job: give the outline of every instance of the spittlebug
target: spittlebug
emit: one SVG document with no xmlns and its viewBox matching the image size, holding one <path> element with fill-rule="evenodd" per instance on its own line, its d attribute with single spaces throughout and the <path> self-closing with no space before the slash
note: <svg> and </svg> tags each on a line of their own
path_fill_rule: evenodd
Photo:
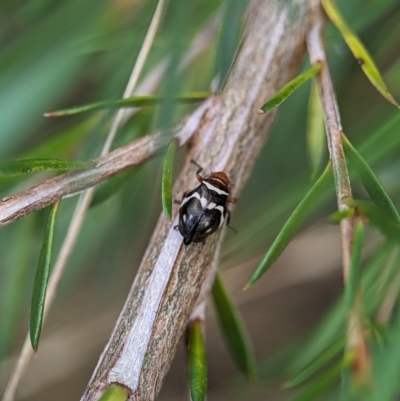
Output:
<svg viewBox="0 0 400 401">
<path fill-rule="evenodd" d="M 201 184 L 185 195 L 182 201 L 179 212 L 179 230 L 183 238 L 183 244 L 188 245 L 192 242 L 203 242 L 220 228 L 226 219 L 227 215 L 229 220 L 229 212 L 226 206 L 227 202 L 234 202 L 234 199 L 229 197 L 230 191 L 230 182 L 227 176 L 224 172 L 213 172 L 203 178 L 200 174 L 203 168 L 193 161 L 191 162 L 199 168 L 196 173 L 196 177 Z"/>
</svg>

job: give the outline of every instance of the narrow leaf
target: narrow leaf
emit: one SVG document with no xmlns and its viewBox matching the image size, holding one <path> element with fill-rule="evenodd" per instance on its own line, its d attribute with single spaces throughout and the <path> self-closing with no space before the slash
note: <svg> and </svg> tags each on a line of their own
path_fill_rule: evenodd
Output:
<svg viewBox="0 0 400 401">
<path fill-rule="evenodd" d="M 352 249 L 352 253 L 351 257 L 349 275 L 345 288 L 344 299 L 347 311 L 350 311 L 354 304 L 359 287 L 360 280 L 361 260 L 361 253 L 363 241 L 364 225 L 361 219 L 357 219 L 355 230 L 354 241 Z"/>
<path fill-rule="evenodd" d="M 86 118 L 82 121 L 60 131 L 46 140 L 42 142 L 35 147 L 28 150 L 22 154 L 22 159 L 38 159 L 45 158 L 50 155 L 55 158 L 67 159 L 74 153 L 76 148 L 81 142 L 85 138 L 89 135 L 97 124 L 100 124 L 100 117 L 95 115 Z"/>
<path fill-rule="evenodd" d="M 277 107 L 281 104 L 294 92 L 307 81 L 314 76 L 319 73 L 321 67 L 319 63 L 317 63 L 311 68 L 298 76 L 283 87 L 256 112 L 259 114 L 264 114 L 269 111 Z"/>
<path fill-rule="evenodd" d="M 138 107 L 152 106 L 157 104 L 164 100 L 164 97 L 157 95 L 148 95 L 146 96 L 137 96 L 124 99 L 102 101 L 61 110 L 50 112 L 44 114 L 45 117 L 57 117 L 73 115 L 85 112 L 98 110 L 127 108 Z M 187 93 L 176 97 L 176 102 L 187 103 L 192 103 L 201 101 L 205 99 L 210 95 L 206 92 L 195 92 L 193 93 Z"/>
<path fill-rule="evenodd" d="M 113 383 L 101 397 L 98 401 L 124 401 L 128 400 L 129 395 L 127 389 L 123 387 Z"/>
<path fill-rule="evenodd" d="M 202 331 L 202 322 L 198 320 L 192 323 L 189 328 L 189 382 L 191 397 L 193 401 L 204 401 L 206 396 L 207 384 L 207 373 L 206 354 L 204 341 Z"/>
<path fill-rule="evenodd" d="M 378 69 L 370 54 L 356 34 L 352 31 L 336 7 L 331 0 L 322 0 L 322 5 L 329 18 L 335 25 L 339 31 L 359 64 L 367 77 L 372 84 L 389 102 L 398 107 L 399 105 L 388 90 Z"/>
<path fill-rule="evenodd" d="M 374 363 L 374 385 L 370 392 L 369 397 L 365 400 L 374 401 L 393 401 L 398 399 L 399 389 L 400 354 L 400 308 L 396 307 L 394 310 L 394 314 L 392 323 L 388 329 L 385 340 L 385 346 L 380 348 L 375 354 Z"/>
<path fill-rule="evenodd" d="M 57 171 L 74 170 L 89 169 L 95 166 L 95 163 L 90 161 L 73 161 L 54 159 L 27 159 L 23 160 L 19 160 L 6 162 L 0 162 L 0 175 L 12 175 L 30 173 L 45 171 Z"/>
<path fill-rule="evenodd" d="M 321 376 L 312 384 L 297 396 L 292 399 L 292 401 L 305 401 L 318 400 L 318 397 L 324 393 L 339 379 L 341 374 L 343 370 L 350 365 L 351 361 L 347 358 L 343 358 L 338 362 L 334 366 Z"/>
<path fill-rule="evenodd" d="M 110 198 L 117 194 L 124 186 L 128 184 L 133 176 L 138 172 L 138 168 L 134 168 L 124 172 L 116 175 L 110 179 L 96 187 L 96 191 L 93 199 L 90 206 L 91 208 L 99 205 L 106 201 Z M 134 192 L 138 189 L 135 187 Z"/>
<path fill-rule="evenodd" d="M 315 79 L 312 82 L 308 107 L 307 130 L 306 134 L 307 144 L 307 150 L 311 172 L 311 178 L 314 179 L 319 172 L 326 152 L 326 140 L 325 129 L 322 106 L 319 95 L 317 85 Z"/>
<path fill-rule="evenodd" d="M 250 278 L 245 288 L 247 288 L 258 280 L 272 265 L 276 261 L 288 244 L 305 218 L 310 212 L 316 204 L 319 198 L 326 189 L 332 178 L 332 171 L 331 164 L 329 163 L 323 173 L 308 192 L 293 212 L 278 235 L 265 256 Z"/>
<path fill-rule="evenodd" d="M 37 351 L 39 342 L 43 319 L 45 300 L 49 275 L 51 258 L 53 245 L 55 222 L 60 201 L 52 204 L 46 225 L 42 247 L 39 258 L 39 260 L 34 282 L 33 295 L 32 294 L 30 321 L 30 337 L 33 350 Z"/>
<path fill-rule="evenodd" d="M 349 209 L 344 210 L 333 213 L 330 217 L 330 221 L 335 224 L 339 224 L 341 221 L 345 219 L 353 216 L 355 211 L 354 210 L 353 208 L 349 208 Z"/>
<path fill-rule="evenodd" d="M 175 151 L 177 146 L 176 141 L 171 141 L 168 148 L 164 158 L 162 178 L 162 204 L 164 213 L 169 220 L 172 216 L 172 197 L 173 175 L 173 166 Z"/>
<path fill-rule="evenodd" d="M 357 172 L 366 190 L 376 205 L 385 210 L 391 215 L 393 219 L 400 223 L 400 214 L 383 186 L 367 163 L 353 146 L 345 135 L 343 135 L 344 148 L 347 153 Z"/>
<path fill-rule="evenodd" d="M 352 199 L 348 199 L 344 202 L 350 206 L 356 208 L 359 213 L 367 218 L 370 222 L 373 225 L 377 228 L 388 238 L 400 241 L 400 224 L 393 220 L 393 218 L 383 210 L 377 206 L 370 202 Z"/>
<path fill-rule="evenodd" d="M 344 302 L 344 298 L 342 296 L 335 305 L 326 315 L 321 323 L 299 355 L 295 356 L 292 360 L 291 371 L 300 371 L 304 369 L 333 343 L 346 334 L 345 332 L 347 313 Z M 374 285 L 382 274 L 382 270 L 391 258 L 394 247 L 392 242 L 386 241 L 375 253 L 365 268 L 365 273 L 362 278 L 362 284 L 366 292 Z M 366 303 L 367 308 L 366 313 L 371 315 L 373 309 Z M 366 301 L 370 300 L 371 296 L 365 298 Z"/>
<path fill-rule="evenodd" d="M 293 388 L 299 386 L 305 382 L 322 369 L 336 357 L 344 348 L 346 340 L 343 336 L 341 339 L 335 342 L 331 345 L 306 367 L 291 379 L 285 384 L 285 388 Z"/>
<path fill-rule="evenodd" d="M 228 293 L 219 274 L 217 273 L 212 291 L 212 295 L 217 314 L 218 319 L 225 337 L 228 347 L 233 358 L 239 367 L 245 374 L 249 381 L 253 381 L 257 378 L 256 369 L 256 365 L 251 342 L 249 335 L 243 322 L 240 313 Z"/>
</svg>

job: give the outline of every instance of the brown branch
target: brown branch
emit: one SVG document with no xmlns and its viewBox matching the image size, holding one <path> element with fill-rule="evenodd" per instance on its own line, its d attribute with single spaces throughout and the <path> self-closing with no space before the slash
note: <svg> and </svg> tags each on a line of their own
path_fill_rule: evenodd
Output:
<svg viewBox="0 0 400 401">
<path fill-rule="evenodd" d="M 86 401 L 97 400 L 111 383 L 116 382 L 130 390 L 130 400 L 152 400 L 156 398 L 204 282 L 210 279 L 211 266 L 216 263 L 216 252 L 221 244 L 223 231 L 217 233 L 207 240 L 206 244 L 192 244 L 186 248 L 182 243 L 182 237 L 173 227 L 177 221 L 177 211 L 176 207 L 173 222 L 167 221 L 165 217 L 161 216 L 143 259 L 138 273 L 116 326 L 82 398 Z M 208 171 L 224 170 L 234 183 L 233 196 L 238 197 L 241 193 L 275 116 L 273 112 L 260 118 L 255 113 L 263 99 L 271 97 L 297 70 L 304 52 L 304 42 L 307 25 L 307 0 L 295 0 L 287 2 L 276 0 L 264 0 L 257 3 L 250 19 L 244 40 L 224 91 L 213 107 L 213 118 L 204 118 L 200 128 L 194 137 L 187 161 L 194 159 Z M 193 165 L 187 162 L 176 183 L 174 191 L 177 197 L 196 184 Z"/>
<path fill-rule="evenodd" d="M 321 70 L 317 78 L 323 108 L 329 152 L 334 174 L 338 208 L 340 211 L 348 209 L 344 199 L 352 196 L 348 171 L 342 144 L 342 129 L 339 110 L 330 74 L 328 62 L 323 39 L 323 31 L 325 22 L 320 3 L 320 0 L 311 0 L 311 25 L 307 37 L 307 45 L 309 54 L 312 64 L 319 62 L 321 65 Z M 343 272 L 344 280 L 347 280 L 350 263 L 351 254 L 353 239 L 353 218 L 342 219 L 340 226 L 341 230 L 343 261 Z"/>
<path fill-rule="evenodd" d="M 102 171 L 96 170 L 70 173 L 45 182 L 20 194 L 5 198 L 0 203 L 0 226 L 10 223 L 30 213 L 45 207 L 64 196 L 79 192 L 99 183 L 122 171 L 111 161 L 108 167 L 107 158 L 103 161 Z M 142 163 L 154 154 L 149 152 L 149 148 L 155 152 L 162 147 L 165 143 L 152 143 L 152 137 L 143 138 L 113 152 L 112 153 L 116 159 L 126 151 L 129 160 L 125 160 L 127 164 L 122 168 L 128 168 Z M 185 69 L 203 51 L 208 47 L 211 40 L 217 29 L 220 18 L 220 12 L 207 22 L 204 27 L 194 39 L 179 68 L 180 71 Z M 140 85 L 135 93 L 148 93 L 154 91 L 162 79 L 168 64 L 168 59 L 164 59 L 148 75 Z M 188 121 L 185 129 L 181 134 L 177 128 L 178 136 L 182 136 L 180 145 L 184 144 L 197 129 L 196 121 Z M 122 125 L 141 109 L 133 108 L 125 111 Z M 194 119 L 200 121 L 202 116 L 193 115 Z M 210 103 L 206 103 L 205 112 Z M 29 199 L 32 193 L 33 198 Z"/>
<path fill-rule="evenodd" d="M 4 198 L 0 203 L 0 226 L 10 223 L 28 214 L 43 208 L 66 196 L 77 193 L 100 183 L 129 168 L 140 164 L 152 157 L 167 144 L 166 138 L 158 132 L 139 139 L 104 156 L 95 159 L 96 167 L 92 169 L 70 172 L 45 181 L 38 185 L 13 196 Z M 198 128 L 200 123 L 204 123 L 204 117 L 207 111 L 212 108 L 213 99 L 211 98 L 198 107 L 192 115 L 174 129 L 180 147 L 188 142 Z M 207 118 L 211 118 L 212 111 L 208 111 Z"/>
<path fill-rule="evenodd" d="M 348 209 L 344 199 L 352 197 L 349 175 L 342 144 L 342 138 L 343 134 L 338 106 L 330 74 L 323 38 L 323 30 L 325 22 L 320 0 L 310 0 L 311 16 L 311 25 L 307 37 L 307 46 L 312 64 L 321 63 L 321 70 L 317 78 L 324 114 L 329 152 L 334 174 L 338 208 L 341 211 Z M 361 301 L 362 293 L 358 291 L 355 302 L 349 313 L 347 324 L 347 352 L 354 352 L 354 360 L 352 365 L 353 375 L 365 383 L 369 383 L 372 362 L 365 334 L 363 330 Z M 342 220 L 340 224 L 342 245 L 343 273 L 344 282 L 347 282 L 349 274 L 354 235 L 353 230 L 353 217 Z"/>
</svg>

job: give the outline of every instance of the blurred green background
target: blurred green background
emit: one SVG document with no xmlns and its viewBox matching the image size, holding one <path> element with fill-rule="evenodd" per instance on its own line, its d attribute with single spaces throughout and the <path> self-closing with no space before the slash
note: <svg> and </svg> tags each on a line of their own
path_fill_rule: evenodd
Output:
<svg viewBox="0 0 400 401">
<path fill-rule="evenodd" d="M 320 320 L 325 316 L 342 290 L 340 237 L 338 227 L 329 223 L 328 216 L 336 210 L 333 191 L 321 202 L 279 260 L 262 280 L 244 294 L 242 287 L 291 212 L 311 185 L 305 138 L 307 107 L 310 85 L 306 84 L 282 106 L 272 132 L 247 186 L 234 211 L 231 224 L 239 234 L 227 233 L 221 265 L 222 277 L 241 311 L 253 341 L 261 378 L 259 385 L 249 389 L 230 359 L 210 305 L 207 338 L 209 361 L 209 400 L 252 399 L 288 400 L 294 393 L 281 388 L 292 349 L 299 349 Z M 99 155 L 113 112 L 98 112 L 57 119 L 44 119 L 43 112 L 96 101 L 121 97 L 156 5 L 154 0 L 41 0 L 21 1 L 1 0 L 0 8 L 0 161 L 32 157 L 44 157 L 86 160 Z M 89 211 L 48 320 L 43 330 L 39 354 L 31 363 L 18 392 L 17 400 L 71 400 L 80 397 L 117 318 L 161 209 L 160 181 L 162 158 L 156 157 L 139 168 L 124 174 L 123 185 L 114 179 L 113 196 L 109 197 L 111 187 L 103 185 Z M 206 0 L 190 2 L 175 0 L 170 2 L 141 78 L 145 79 L 167 56 L 172 58 L 171 68 L 167 70 L 157 91 L 171 92 L 208 91 L 215 76 L 224 77 L 239 43 L 246 0 Z M 384 100 L 369 83 L 336 30 L 329 25 L 326 34 L 331 66 L 345 133 L 374 169 L 396 204 L 400 205 L 399 155 L 400 147 L 400 118 L 398 110 Z M 39 211 L 0 230 L 0 394 L 4 388 L 28 329 L 31 292 L 47 211 Z M 373 55 L 394 97 L 400 101 L 400 3 L 395 0 L 340 0 L 337 5 Z M 118 133 L 115 148 L 157 129 L 168 114 L 162 106 L 140 110 Z M 160 400 L 170 400 L 186 395 L 187 381 L 184 352 L 180 349 L 162 390 Z M 50 173 L 0 178 L 0 197 L 8 196 L 50 177 Z M 77 200 L 75 196 L 62 201 L 56 229 L 55 256 L 63 239 Z M 206 46 L 179 75 L 176 68 L 194 47 L 194 39 L 204 31 L 212 33 Z M 368 229 L 365 259 L 369 258 L 383 239 L 374 229 Z M 359 182 L 353 178 L 352 185 L 356 197 L 367 197 Z M 172 109 L 174 119 L 190 111 L 194 105 Z M 337 399 L 336 389 L 318 399 Z M 220 19 L 213 33 L 212 20 L 218 15 Z M 177 159 L 185 154 L 182 148 Z"/>
</svg>

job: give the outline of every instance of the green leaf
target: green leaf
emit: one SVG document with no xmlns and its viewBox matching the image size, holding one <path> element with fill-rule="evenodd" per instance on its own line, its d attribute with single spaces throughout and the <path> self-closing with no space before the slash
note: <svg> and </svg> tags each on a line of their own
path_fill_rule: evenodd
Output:
<svg viewBox="0 0 400 401">
<path fill-rule="evenodd" d="M 231 354 L 233 358 L 239 367 L 245 374 L 249 381 L 253 381 L 257 378 L 255 358 L 254 359 L 253 349 L 250 338 L 242 319 L 240 313 L 228 293 L 219 274 L 217 274 L 215 280 L 212 291 L 212 295 L 217 314 L 218 320 L 222 329 Z"/>
<path fill-rule="evenodd" d="M 192 322 L 189 328 L 189 382 L 191 397 L 193 401 L 204 401 L 206 396 L 207 384 L 207 367 L 205 346 L 202 331 L 202 325 L 201 321 L 197 320 Z"/>
<path fill-rule="evenodd" d="M 307 150 L 311 172 L 311 178 L 314 179 L 319 172 L 325 155 L 327 146 L 322 106 L 319 95 L 317 85 L 315 80 L 312 81 L 308 107 L 307 130 L 306 134 L 307 144 Z"/>
<path fill-rule="evenodd" d="M 157 95 L 148 95 L 146 96 L 137 96 L 124 99 L 102 101 L 61 110 L 50 112 L 44 114 L 45 117 L 57 117 L 73 115 L 85 112 L 98 110 L 127 108 L 138 107 L 152 106 L 157 104 L 164 100 L 164 97 Z M 195 92 L 193 93 L 188 93 L 178 96 L 174 99 L 176 102 L 187 103 L 192 103 L 201 101 L 209 97 L 209 92 Z"/>
<path fill-rule="evenodd" d="M 343 337 L 331 345 L 306 367 L 291 379 L 285 383 L 285 388 L 293 388 L 298 386 L 302 384 L 310 378 L 315 374 L 319 372 L 324 366 L 330 362 L 344 349 L 346 341 L 345 337 Z"/>
<path fill-rule="evenodd" d="M 347 282 L 345 286 L 344 300 L 346 307 L 347 311 L 350 311 L 354 304 L 358 290 L 359 290 L 360 286 L 361 255 L 363 240 L 364 229 L 364 225 L 361 219 L 357 219 L 351 257 L 349 275 Z"/>
<path fill-rule="evenodd" d="M 107 390 L 101 397 L 98 401 L 125 401 L 128 399 L 129 395 L 127 389 L 123 387 L 116 384 L 111 384 L 111 385 Z"/>
<path fill-rule="evenodd" d="M 323 173 L 308 192 L 293 212 L 278 235 L 265 256 L 250 278 L 245 288 L 247 288 L 258 280 L 272 265 L 276 261 L 288 244 L 305 218 L 316 204 L 319 198 L 324 192 L 331 181 L 332 175 L 332 171 L 331 164 L 329 163 Z"/>
<path fill-rule="evenodd" d="M 94 167 L 95 163 L 91 161 L 73 161 L 54 159 L 26 159 L 24 160 L 20 160 L 5 162 L 0 162 L 0 175 L 14 175 L 19 174 L 32 173 L 44 171 L 57 171 L 74 170 L 89 169 Z"/>
<path fill-rule="evenodd" d="M 173 165 L 175 152 L 177 145 L 176 141 L 174 140 L 170 142 L 170 143 L 164 158 L 163 166 L 162 181 L 162 204 L 164 213 L 169 220 L 172 216 L 172 197 L 173 175 Z"/>
<path fill-rule="evenodd" d="M 298 76 L 283 87 L 256 112 L 259 114 L 264 114 L 269 111 L 277 107 L 281 104 L 296 90 L 307 81 L 314 76 L 319 73 L 321 67 L 319 63 L 317 63 L 311 68 Z"/>
<path fill-rule="evenodd" d="M 355 211 L 354 210 L 353 208 L 348 208 L 350 209 L 334 212 L 330 217 L 330 221 L 335 224 L 339 224 L 341 221 L 345 219 L 353 216 Z"/>
<path fill-rule="evenodd" d="M 46 225 L 43 242 L 41 250 L 37 269 L 34 282 L 33 295 L 32 294 L 30 321 L 30 337 L 33 350 L 37 352 L 43 320 L 46 292 L 49 275 L 52 252 L 54 235 L 55 222 L 60 201 L 52 204 Z"/>
<path fill-rule="evenodd" d="M 370 222 L 373 225 L 377 228 L 388 238 L 396 240 L 397 242 L 400 241 L 400 225 L 397 221 L 393 221 L 393 218 L 383 210 L 377 206 L 370 202 L 366 201 L 357 200 L 349 198 L 344 201 L 349 206 L 357 208 L 358 212 L 367 218 Z"/>
<path fill-rule="evenodd" d="M 331 0 L 322 0 L 322 6 L 330 19 L 335 25 L 339 31 L 359 64 L 367 77 L 372 84 L 389 102 L 398 107 L 400 107 L 389 91 L 385 84 L 377 67 L 368 51 L 358 37 L 349 27 L 341 14 Z"/>
<path fill-rule="evenodd" d="M 345 336 L 345 331 L 347 315 L 347 311 L 345 307 L 344 299 L 342 296 L 332 309 L 328 313 L 320 324 L 318 329 L 314 332 L 308 343 L 300 353 L 292 359 L 292 363 L 291 370 L 296 372 L 304 369 L 309 365 L 334 342 Z M 365 273 L 362 278 L 362 285 L 366 292 L 373 286 L 382 275 L 382 270 L 391 258 L 394 246 L 392 242 L 386 241 L 374 254 L 372 258 L 368 263 L 365 269 Z M 371 305 L 365 304 L 368 307 L 366 313 L 372 313 Z M 371 300 L 371 296 L 363 298 L 367 301 Z M 372 297 L 375 298 L 375 291 Z"/>
<path fill-rule="evenodd" d="M 70 158 L 75 153 L 77 148 L 82 142 L 92 131 L 97 125 L 101 124 L 99 116 L 93 115 L 80 122 L 60 131 L 35 147 L 30 149 L 23 153 L 21 159 L 38 159 L 45 158 L 50 155 L 55 158 L 66 159 Z"/>
<path fill-rule="evenodd" d="M 398 374 L 400 370 L 400 314 L 400 310 L 397 306 L 395 309 L 393 322 L 389 328 L 385 340 L 385 346 L 376 349 L 373 368 L 374 374 L 374 385 L 370 392 L 369 397 L 364 398 L 367 400 L 372 401 L 378 400 L 381 401 L 392 401 L 398 399 L 399 389 L 399 383 Z"/>
<path fill-rule="evenodd" d="M 343 358 L 324 374 L 317 378 L 318 379 L 297 396 L 292 399 L 292 401 L 305 401 L 318 400 L 318 397 L 324 393 L 339 379 L 342 372 L 351 362 L 351 358 Z"/>
<path fill-rule="evenodd" d="M 117 194 L 131 179 L 137 172 L 139 168 L 134 168 L 124 172 L 116 175 L 110 179 L 96 187 L 96 191 L 93 199 L 90 206 L 91 208 L 99 205 L 106 201 L 110 198 Z"/>
<path fill-rule="evenodd" d="M 400 223 L 400 214 L 383 186 L 372 170 L 363 158 L 353 146 L 345 135 L 343 135 L 343 140 L 344 148 L 357 171 L 358 174 L 366 190 L 376 205 L 385 210 L 391 215 L 393 219 Z"/>
</svg>

